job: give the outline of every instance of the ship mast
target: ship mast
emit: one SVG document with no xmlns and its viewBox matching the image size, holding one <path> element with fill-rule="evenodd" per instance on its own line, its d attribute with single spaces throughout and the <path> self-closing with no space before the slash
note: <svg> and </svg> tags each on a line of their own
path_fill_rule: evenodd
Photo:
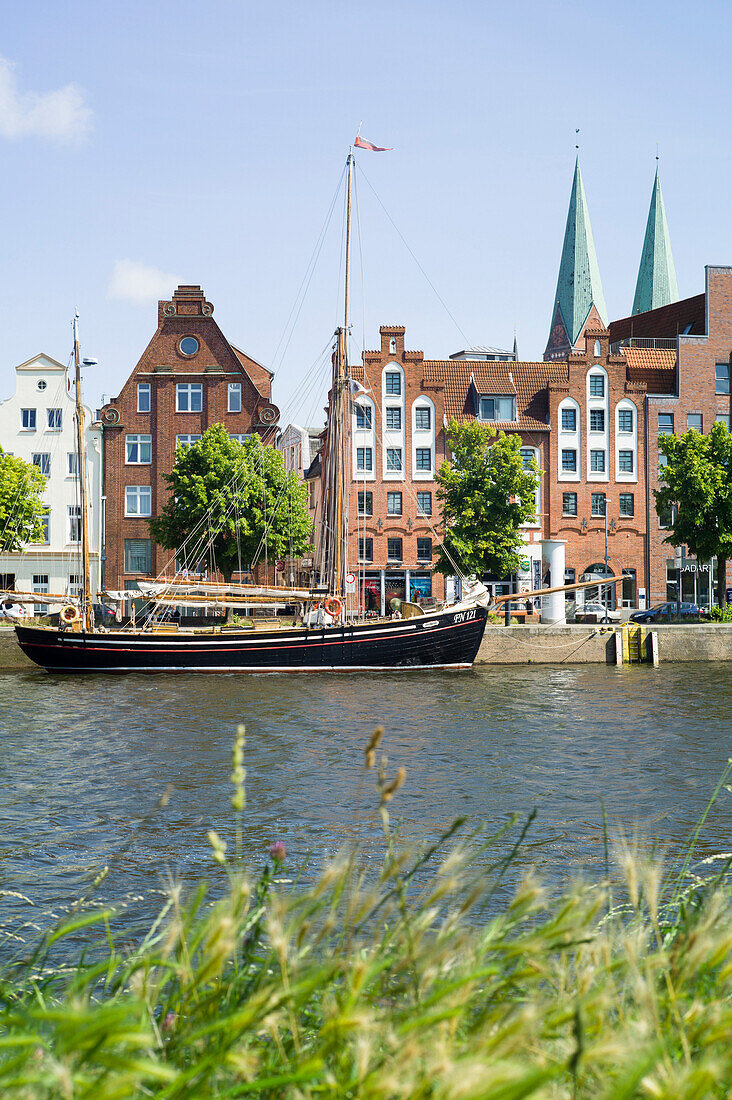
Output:
<svg viewBox="0 0 732 1100">
<path fill-rule="evenodd" d="M 329 434 L 327 491 L 329 496 L 328 523 L 326 535 L 330 550 L 328 557 L 326 576 L 329 589 L 337 597 L 345 594 L 345 575 L 347 566 L 346 551 L 348 535 L 348 517 L 345 505 L 348 462 L 348 421 L 350 405 L 350 377 L 348 356 L 350 289 L 351 221 L 354 155 L 352 145 L 347 156 L 347 208 L 346 212 L 344 322 L 336 331 L 337 342 L 333 363 L 330 428 Z"/>
<path fill-rule="evenodd" d="M 82 563 L 83 585 L 81 599 L 81 610 L 82 626 L 85 631 L 94 632 L 94 616 L 92 600 L 88 526 L 88 491 L 86 469 L 84 415 L 81 392 L 80 356 L 79 333 L 79 315 L 77 310 L 73 322 L 76 408 L 75 414 L 78 472 L 80 489 Z"/>
</svg>

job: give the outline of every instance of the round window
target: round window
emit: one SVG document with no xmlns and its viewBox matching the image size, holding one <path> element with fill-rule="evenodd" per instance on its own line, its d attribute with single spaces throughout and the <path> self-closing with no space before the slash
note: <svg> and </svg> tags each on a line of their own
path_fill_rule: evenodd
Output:
<svg viewBox="0 0 732 1100">
<path fill-rule="evenodd" d="M 184 336 L 179 343 L 179 349 L 182 354 L 189 357 L 195 355 L 199 349 L 199 342 L 195 337 L 189 336 Z"/>
<path fill-rule="evenodd" d="M 44 380 L 39 380 L 37 384 L 37 388 L 40 392 L 45 390 L 47 386 L 47 382 Z"/>
</svg>

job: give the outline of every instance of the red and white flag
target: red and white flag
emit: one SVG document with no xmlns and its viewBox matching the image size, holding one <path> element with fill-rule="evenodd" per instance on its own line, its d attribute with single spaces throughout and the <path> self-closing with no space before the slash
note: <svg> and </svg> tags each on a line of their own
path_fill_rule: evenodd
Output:
<svg viewBox="0 0 732 1100">
<path fill-rule="evenodd" d="M 393 151 L 393 147 L 380 147 L 364 139 L 357 135 L 354 142 L 354 147 L 361 148 L 370 151 L 378 152 L 385 151 Z"/>
</svg>

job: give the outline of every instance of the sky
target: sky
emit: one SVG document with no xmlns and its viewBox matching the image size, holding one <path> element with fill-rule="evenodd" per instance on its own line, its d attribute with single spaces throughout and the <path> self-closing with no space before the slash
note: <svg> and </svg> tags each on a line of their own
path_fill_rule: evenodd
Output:
<svg viewBox="0 0 732 1100">
<path fill-rule="evenodd" d="M 100 362 L 84 372 L 88 404 L 116 395 L 155 331 L 158 299 L 169 297 L 177 282 L 201 284 L 227 339 L 275 371 L 272 396 L 289 420 L 320 423 L 327 369 L 323 353 L 342 314 L 343 165 L 359 123 L 364 137 L 394 152 L 358 154 L 351 355 L 378 345 L 379 324 L 405 324 L 407 346 L 439 359 L 470 344 L 512 345 L 515 329 L 521 359 L 540 359 L 547 341 L 577 141 L 610 320 L 630 313 L 659 146 L 661 178 L 681 297 L 704 290 L 704 265 L 732 263 L 730 102 L 732 78 L 728 61 L 732 8 L 728 3 L 616 2 L 612 4 L 422 0 L 254 3 L 129 0 L 123 5 L 73 0 L 26 3 L 4 6 L 0 53 L 0 264 L 2 268 L 0 400 L 14 391 L 14 367 L 41 351 L 67 361 L 74 309 L 79 310 L 83 354 Z"/>
</svg>

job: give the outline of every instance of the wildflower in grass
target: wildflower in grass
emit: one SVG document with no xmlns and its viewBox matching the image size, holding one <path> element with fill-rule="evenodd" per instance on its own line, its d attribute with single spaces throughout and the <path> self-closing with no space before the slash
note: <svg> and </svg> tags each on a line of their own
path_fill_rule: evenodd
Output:
<svg viewBox="0 0 732 1100">
<path fill-rule="evenodd" d="M 276 868 L 279 868 L 284 863 L 286 856 L 286 848 L 284 842 L 279 840 L 270 844 L 269 851 L 269 855 Z"/>
</svg>

